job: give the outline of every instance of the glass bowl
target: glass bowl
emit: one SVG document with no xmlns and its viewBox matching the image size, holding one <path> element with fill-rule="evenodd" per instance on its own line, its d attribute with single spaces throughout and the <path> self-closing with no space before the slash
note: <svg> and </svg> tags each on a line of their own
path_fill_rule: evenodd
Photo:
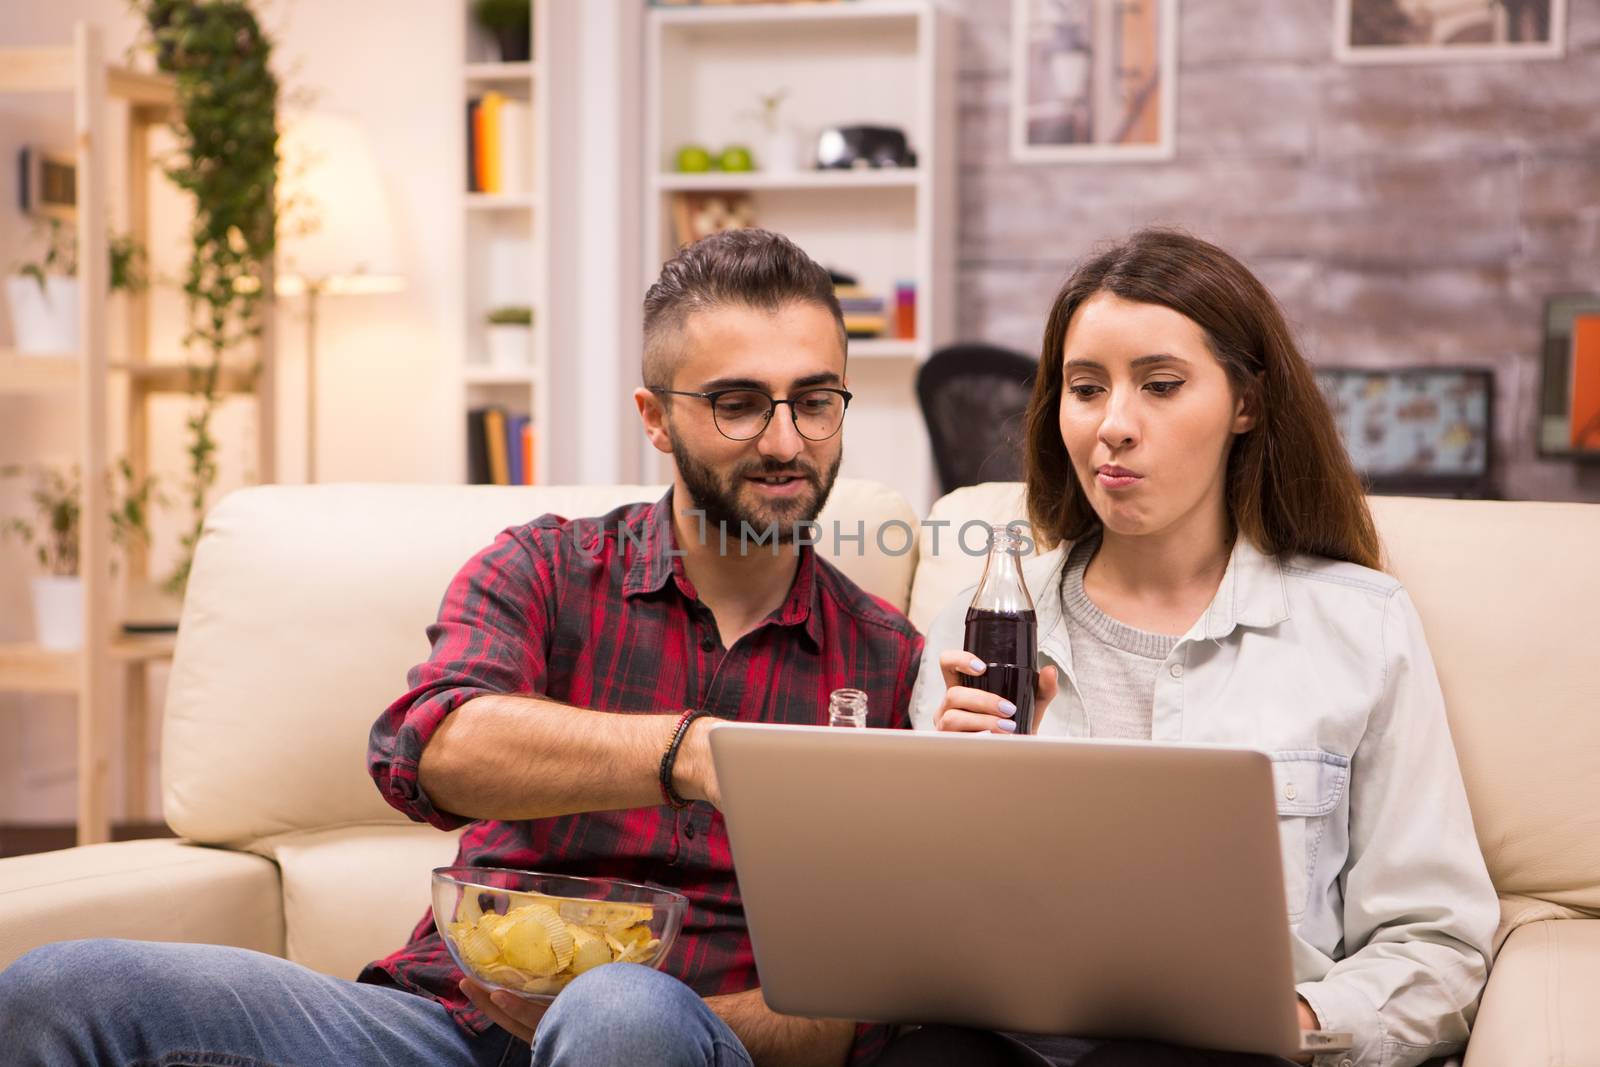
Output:
<svg viewBox="0 0 1600 1067">
<path fill-rule="evenodd" d="M 561 876 L 513 869 L 447 865 L 432 872 L 432 910 L 435 923 L 456 966 L 488 988 L 500 988 L 532 1001 L 549 1002 L 579 974 L 611 962 L 632 962 L 659 969 L 680 929 L 688 903 L 684 895 L 658 888 L 614 879 Z"/>
</svg>

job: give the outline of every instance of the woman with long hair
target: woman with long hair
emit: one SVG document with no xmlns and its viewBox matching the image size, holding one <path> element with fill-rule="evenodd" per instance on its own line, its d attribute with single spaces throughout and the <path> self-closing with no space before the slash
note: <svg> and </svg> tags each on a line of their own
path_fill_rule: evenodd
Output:
<svg viewBox="0 0 1600 1067">
<path fill-rule="evenodd" d="M 1035 539 L 1048 550 L 1023 567 L 1037 615 L 1041 664 L 1034 732 L 1046 735 L 1214 743 L 1264 750 L 1273 760 L 1301 1026 L 1353 1033 L 1354 1049 L 1325 1059 L 1328 1064 L 1403 1067 L 1462 1048 L 1483 986 L 1499 908 L 1474 833 L 1435 672 L 1417 613 L 1400 583 L 1383 572 L 1376 529 L 1328 408 L 1271 295 L 1241 262 L 1214 245 L 1177 231 L 1147 230 L 1091 258 L 1068 279 L 1051 308 L 1026 424 L 1026 503 Z M 920 729 L 1014 733 L 1010 702 L 966 684 L 984 665 L 961 645 L 970 589 L 957 596 L 931 628 L 911 716 Z M 1152 1046 L 932 1028 L 892 1045 L 885 1063 L 918 1062 L 918 1049 L 962 1047 L 966 1063 L 1264 1063 L 1272 1060 Z"/>
</svg>

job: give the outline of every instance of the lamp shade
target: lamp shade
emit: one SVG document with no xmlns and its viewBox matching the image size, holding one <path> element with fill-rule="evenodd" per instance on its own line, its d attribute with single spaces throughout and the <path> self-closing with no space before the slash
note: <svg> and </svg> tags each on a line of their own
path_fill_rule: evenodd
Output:
<svg viewBox="0 0 1600 1067">
<path fill-rule="evenodd" d="M 402 288 L 403 278 L 394 242 L 394 231 L 383 182 L 364 129 L 350 117 L 330 112 L 287 113 L 280 133 L 278 193 L 281 224 L 279 238 L 280 290 L 295 291 L 310 283 L 334 292 L 393 291 Z"/>
</svg>

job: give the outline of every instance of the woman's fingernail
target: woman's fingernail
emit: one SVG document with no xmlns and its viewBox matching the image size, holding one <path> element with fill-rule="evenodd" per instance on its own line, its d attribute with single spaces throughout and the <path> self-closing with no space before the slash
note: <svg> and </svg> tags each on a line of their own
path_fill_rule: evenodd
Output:
<svg viewBox="0 0 1600 1067">
<path fill-rule="evenodd" d="M 998 728 L 1004 732 L 1013 733 L 1017 730 L 1017 723 L 1008 719 L 1001 719 L 997 723 Z"/>
<path fill-rule="evenodd" d="M 973 673 L 982 673 L 985 669 L 984 661 L 974 658 L 970 662 L 970 667 Z"/>
<path fill-rule="evenodd" d="M 1001 714 L 1009 717 L 1015 715 L 1017 708 L 1013 703 L 1007 700 L 1001 699 L 998 704 L 998 708 Z"/>
</svg>

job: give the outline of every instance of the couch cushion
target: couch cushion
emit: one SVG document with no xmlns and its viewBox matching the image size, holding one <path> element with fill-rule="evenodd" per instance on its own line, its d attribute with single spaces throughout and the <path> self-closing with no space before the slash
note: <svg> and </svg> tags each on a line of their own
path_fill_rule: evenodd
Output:
<svg viewBox="0 0 1600 1067">
<path fill-rule="evenodd" d="M 281 870 L 286 958 L 332 976 L 353 979 L 368 962 L 390 954 L 405 945 L 413 928 L 430 908 L 431 869 L 451 864 L 456 859 L 459 835 L 420 825 L 366 825 L 280 835 L 253 843 L 252 850 L 273 859 Z"/>
<path fill-rule="evenodd" d="M 208 517 L 186 597 L 164 719 L 162 772 L 165 817 L 178 833 L 198 841 L 239 843 L 287 831 L 405 819 L 383 801 L 365 771 L 366 738 L 377 715 L 404 689 L 406 672 L 429 652 L 425 636 L 448 582 L 464 563 L 503 529 L 552 511 L 570 517 L 600 515 L 623 503 L 660 497 L 657 487 L 267 486 L 239 491 L 223 499 Z M 904 608 L 915 563 L 914 551 L 896 557 L 879 550 L 873 527 L 893 517 L 914 525 L 915 515 L 898 493 L 872 482 L 839 480 L 823 518 L 825 532 L 837 521 L 847 537 L 864 521 L 866 542 L 824 540 L 821 550 L 863 587 Z"/>
<path fill-rule="evenodd" d="M 1438 671 L 1481 845 L 1497 889 L 1600 915 L 1600 709 L 1600 675 L 1595 669 L 1600 641 L 1600 505 L 1371 498 L 1392 573 L 1406 585 L 1421 616 Z"/>
<path fill-rule="evenodd" d="M 1464 1067 L 1506 1067 L 1510 1065 L 1546 1065 L 1557 1067 L 1600 1064 L 1600 1030 L 1593 1024 L 1593 1006 L 1600 1001 L 1600 920 L 1555 920 L 1531 923 L 1514 933 L 1498 956 L 1472 1031 Z"/>
<path fill-rule="evenodd" d="M 226 850 L 200 847 L 167 838 L 94 845 L 6 859 L 0 866 L 0 969 L 30 949 L 57 940 L 105 937 L 229 945 L 282 955 L 284 931 L 277 869 L 264 858 Z"/>
</svg>

